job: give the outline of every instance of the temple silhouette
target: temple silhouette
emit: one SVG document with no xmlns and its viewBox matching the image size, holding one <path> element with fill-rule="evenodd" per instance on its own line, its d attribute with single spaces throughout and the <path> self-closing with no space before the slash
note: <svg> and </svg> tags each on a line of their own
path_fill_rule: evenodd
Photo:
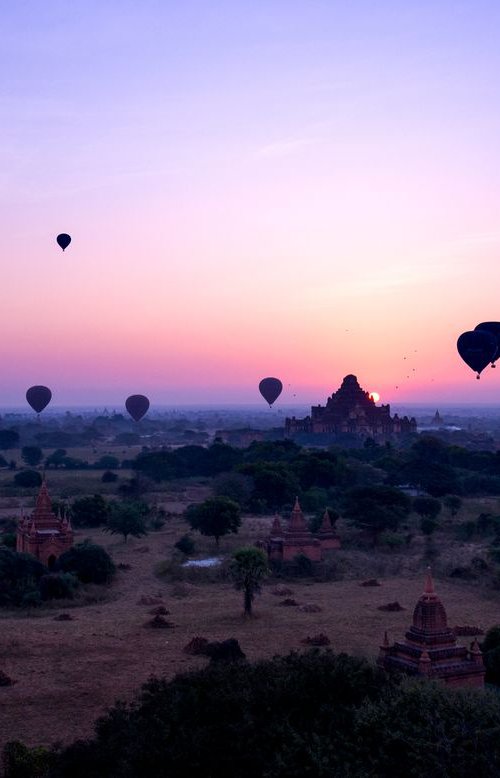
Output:
<svg viewBox="0 0 500 778">
<path fill-rule="evenodd" d="M 377 406 L 369 394 L 361 388 L 355 375 L 345 376 L 339 389 L 328 398 L 325 406 L 320 405 L 312 406 L 310 415 L 302 419 L 285 418 L 285 438 L 298 438 L 299 442 L 315 444 L 339 442 L 357 445 L 367 438 L 372 438 L 378 442 L 386 442 L 402 436 L 406 436 L 417 432 L 417 426 L 414 418 L 390 416 L 390 404 Z"/>
</svg>

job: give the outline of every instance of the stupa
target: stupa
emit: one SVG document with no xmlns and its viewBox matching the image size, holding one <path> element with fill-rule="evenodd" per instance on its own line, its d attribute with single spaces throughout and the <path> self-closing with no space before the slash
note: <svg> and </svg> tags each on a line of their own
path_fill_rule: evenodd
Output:
<svg viewBox="0 0 500 778">
<path fill-rule="evenodd" d="M 455 686 L 483 687 L 485 671 L 482 655 L 477 639 L 473 641 L 469 649 L 464 646 L 457 645 L 457 640 L 454 632 L 447 624 L 446 612 L 440 599 L 435 592 L 431 573 L 429 569 L 426 579 L 423 593 L 417 602 L 413 615 L 413 622 L 402 641 L 398 641 L 391 645 L 385 632 L 377 664 L 387 670 L 399 670 L 411 675 L 418 675 L 443 681 L 446 685 Z"/>
</svg>

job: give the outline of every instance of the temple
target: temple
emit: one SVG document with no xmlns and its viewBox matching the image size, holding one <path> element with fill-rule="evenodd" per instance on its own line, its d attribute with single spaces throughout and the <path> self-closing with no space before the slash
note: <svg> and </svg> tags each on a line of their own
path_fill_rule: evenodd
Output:
<svg viewBox="0 0 500 778">
<path fill-rule="evenodd" d="M 311 415 L 302 419 L 290 418 L 285 419 L 285 437 L 298 438 L 304 443 L 316 443 L 320 442 L 331 443 L 337 440 L 345 442 L 348 437 L 353 442 L 361 442 L 369 437 L 378 442 L 385 442 L 417 431 L 416 420 L 405 416 L 401 418 L 396 414 L 391 418 L 389 404 L 377 406 L 370 394 L 362 389 L 355 375 L 346 375 L 340 388 L 329 397 L 325 406 L 318 405 L 311 408 Z"/>
<path fill-rule="evenodd" d="M 429 570 L 425 583 L 424 590 L 415 607 L 412 624 L 406 633 L 403 641 L 391 645 L 385 632 L 377 664 L 388 671 L 399 670 L 411 675 L 416 675 L 443 681 L 446 685 L 455 686 L 483 687 L 485 671 L 482 655 L 477 639 L 473 641 L 469 649 L 458 645 L 454 631 L 447 626 L 447 617 L 443 604 L 435 592 L 431 574 Z"/>
<path fill-rule="evenodd" d="M 324 515 L 321 526 L 317 534 L 313 535 L 308 528 L 297 497 L 287 528 L 283 529 L 278 516 L 274 519 L 270 534 L 265 540 L 259 541 L 257 545 L 267 552 L 270 561 L 293 562 L 297 556 L 304 555 L 313 562 L 321 562 L 325 551 L 340 548 L 340 540 L 333 527 L 327 510 Z"/>
<path fill-rule="evenodd" d="M 71 524 L 68 518 L 58 516 L 53 512 L 51 501 L 45 481 L 43 481 L 34 510 L 29 517 L 22 516 L 17 529 L 16 546 L 16 551 L 32 554 L 50 569 L 58 557 L 72 546 L 74 538 Z"/>
</svg>

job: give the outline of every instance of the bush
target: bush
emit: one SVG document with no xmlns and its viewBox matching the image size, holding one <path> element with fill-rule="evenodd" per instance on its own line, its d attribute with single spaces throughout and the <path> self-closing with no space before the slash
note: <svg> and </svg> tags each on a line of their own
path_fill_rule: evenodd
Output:
<svg viewBox="0 0 500 778">
<path fill-rule="evenodd" d="M 71 516 L 73 524 L 78 527 L 98 527 L 105 524 L 110 514 L 110 505 L 100 494 L 76 499 L 71 506 Z"/>
<path fill-rule="evenodd" d="M 89 583 L 102 584 L 109 583 L 115 574 L 115 566 L 111 558 L 104 548 L 87 540 L 74 546 L 57 559 L 55 565 L 55 570 L 74 574 L 82 583 Z"/>
<path fill-rule="evenodd" d="M 294 557 L 293 562 L 293 567 L 295 574 L 299 577 L 311 577 L 313 574 L 313 564 L 311 560 L 304 554 L 299 554 Z"/>
<path fill-rule="evenodd" d="M 195 550 L 195 544 L 192 538 L 187 534 L 185 534 L 174 544 L 177 549 L 187 556 L 192 555 Z"/>
<path fill-rule="evenodd" d="M 42 478 L 40 473 L 36 471 L 27 469 L 19 472 L 15 474 L 14 478 L 14 482 L 17 486 L 25 488 L 30 488 L 37 487 L 41 486 L 42 482 Z"/>
<path fill-rule="evenodd" d="M 21 607 L 28 608 L 41 606 L 42 602 L 41 593 L 37 590 L 32 590 L 27 592 L 23 595 L 20 603 Z"/>
<path fill-rule="evenodd" d="M 38 583 L 40 579 L 47 571 L 43 564 L 29 554 L 18 553 L 3 546 L 0 550 L 0 605 L 11 606 L 17 606 L 26 604 L 24 600 L 26 596 L 35 593 L 38 597 Z"/>
<path fill-rule="evenodd" d="M 118 474 L 115 473 L 108 470 L 103 473 L 103 474 L 101 478 L 101 482 L 104 483 L 113 483 L 117 481 L 118 479 Z"/>
<path fill-rule="evenodd" d="M 73 599 L 78 584 L 78 580 L 72 573 L 53 573 L 43 576 L 40 580 L 40 591 L 41 599 L 45 601 L 53 599 Z"/>
<path fill-rule="evenodd" d="M 379 540 L 381 545 L 384 545 L 392 550 L 399 549 L 406 545 L 406 541 L 405 536 L 399 533 L 387 530 L 381 533 Z"/>
<path fill-rule="evenodd" d="M 14 549 L 16 548 L 16 533 L 12 532 L 4 532 L 0 538 L 0 544 L 6 546 L 7 548 Z"/>
<path fill-rule="evenodd" d="M 94 467 L 97 469 L 112 470 L 117 468 L 120 466 L 120 462 L 118 458 L 112 455 L 104 455 L 94 463 Z"/>
</svg>

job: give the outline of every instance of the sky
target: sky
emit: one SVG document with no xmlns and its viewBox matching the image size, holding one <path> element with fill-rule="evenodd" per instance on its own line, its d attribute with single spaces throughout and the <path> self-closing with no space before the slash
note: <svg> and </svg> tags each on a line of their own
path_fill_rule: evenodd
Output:
<svg viewBox="0 0 500 778">
<path fill-rule="evenodd" d="M 28 386 L 42 383 L 52 388 L 54 405 L 118 403 L 131 393 L 146 393 L 154 404 L 257 402 L 260 378 L 276 375 L 285 385 L 279 402 L 321 403 L 353 372 L 366 390 L 379 392 L 382 403 L 447 402 L 496 403 L 500 397 L 500 370 L 485 369 L 479 382 L 456 353 L 456 337 L 482 321 L 500 320 L 500 4 L 495 0 L 377 0 L 241 0 L 226 2 L 199 0 L 19 0 L 1 5 L 0 88 L 0 333 L 0 406 L 21 406 Z M 63 231 L 73 240 L 64 254 L 54 240 Z"/>
</svg>

